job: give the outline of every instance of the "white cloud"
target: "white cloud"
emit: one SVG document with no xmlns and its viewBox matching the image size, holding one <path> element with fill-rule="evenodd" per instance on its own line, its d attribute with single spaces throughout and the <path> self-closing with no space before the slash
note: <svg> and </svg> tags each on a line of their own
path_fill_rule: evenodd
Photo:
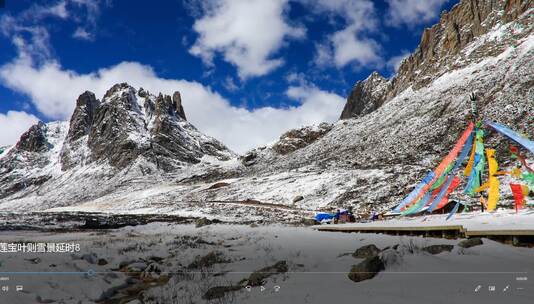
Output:
<svg viewBox="0 0 534 304">
<path fill-rule="evenodd" d="M 193 27 L 199 36 L 194 44 L 190 49 L 190 53 L 201 58 L 207 65 L 212 64 L 214 56 L 219 53 L 223 54 L 223 59 L 237 67 L 239 76 L 243 79 L 250 77 L 264 75 L 283 64 L 283 59 L 273 57 L 282 46 L 285 40 L 289 38 L 301 38 L 305 36 L 305 32 L 303 28 L 289 25 L 286 21 L 287 0 L 216 0 L 213 4 L 203 8 L 204 14 L 200 19 L 196 20 Z"/>
<path fill-rule="evenodd" d="M 61 1 L 57 1 L 56 3 L 49 6 L 37 5 L 32 6 L 28 9 L 22 12 L 19 18 L 27 19 L 31 19 L 34 21 L 48 17 L 55 17 L 65 19 L 69 17 L 69 13 L 66 7 L 68 3 L 63 0 Z"/>
<path fill-rule="evenodd" d="M 302 86 L 310 86 L 309 83 L 306 78 L 306 74 L 305 74 L 301 72 L 291 72 L 287 74 L 285 78 L 288 83 L 293 85 L 294 87 L 295 85 Z"/>
<path fill-rule="evenodd" d="M 4 130 L 0 134 L 0 146 L 12 145 L 16 143 L 22 134 L 29 129 L 29 127 L 33 125 L 39 121 L 39 119 L 33 115 L 29 114 L 25 112 L 15 111 L 9 111 L 5 114 L 0 112 L 0 130 Z"/>
<path fill-rule="evenodd" d="M 66 8 L 67 3 L 65 1 L 61 1 L 57 3 L 57 4 L 50 7 L 44 8 L 44 11 L 49 14 L 53 16 L 56 16 L 63 19 L 67 18 L 69 15 L 69 14 Z"/>
<path fill-rule="evenodd" d="M 62 0 L 53 2 L 46 5 L 41 5 L 35 4 L 15 15 L 7 13 L 0 16 L 0 32 L 5 36 L 11 39 L 12 43 L 16 46 L 20 57 L 25 57 L 40 61 L 45 61 L 51 58 L 53 53 L 49 41 L 49 33 L 47 28 L 44 24 L 43 19 L 50 18 L 73 21 L 76 25 L 83 24 L 83 26 L 78 26 L 72 37 L 89 40 L 95 36 L 91 33 L 96 29 L 96 19 L 99 14 L 98 0 Z"/>
<path fill-rule="evenodd" d="M 372 39 L 358 37 L 359 35 L 358 30 L 351 27 L 349 27 L 341 31 L 336 32 L 331 39 L 334 49 L 334 61 L 337 67 L 341 67 L 355 61 L 361 65 L 372 65 L 381 62 L 381 58 L 378 54 L 380 48 L 378 43 Z"/>
<path fill-rule="evenodd" d="M 402 50 L 401 54 L 391 57 L 387 62 L 386 65 L 389 69 L 389 70 L 393 72 L 397 72 L 402 62 L 405 58 L 409 57 L 410 53 L 410 52 L 406 50 Z"/>
<path fill-rule="evenodd" d="M 295 126 L 302 126 L 325 121 L 332 122 L 337 120 L 342 110 L 345 103 L 345 98 L 331 92 L 324 91 L 312 85 L 290 86 L 286 92 L 288 97 L 293 98 L 301 102 L 301 105 L 293 110 L 290 114 L 292 120 L 296 122 Z"/>
<path fill-rule="evenodd" d="M 78 27 L 73 34 L 73 37 L 78 39 L 83 40 L 92 41 L 94 38 L 94 36 L 84 28 Z"/>
<path fill-rule="evenodd" d="M 372 1 L 366 0 L 355 1 L 349 0 L 334 0 L 330 1 L 308 0 L 302 0 L 319 14 L 327 14 L 334 18 L 341 17 L 344 21 L 343 28 L 330 34 L 326 41 L 322 43 L 316 44 L 316 53 L 314 61 L 317 65 L 322 66 L 334 63 L 339 68 L 354 63 L 361 66 L 377 66 L 383 63 L 380 54 L 380 45 L 374 40 L 366 36 L 366 33 L 376 31 L 378 24 L 375 13 L 375 9 Z"/>
<path fill-rule="evenodd" d="M 236 83 L 233 77 L 229 76 L 227 76 L 224 81 L 223 84 L 224 88 L 229 91 L 232 92 L 238 91 L 239 87 Z"/>
<path fill-rule="evenodd" d="M 316 43 L 315 46 L 315 50 L 314 63 L 318 65 L 319 66 L 327 66 L 332 63 L 333 59 L 333 51 L 329 41 L 326 43 Z"/>
<path fill-rule="evenodd" d="M 265 107 L 252 110 L 230 105 L 229 101 L 210 88 L 197 82 L 159 78 L 150 67 L 133 62 L 126 62 L 88 74 L 81 74 L 63 69 L 57 62 L 50 62 L 34 68 L 29 60 L 19 59 L 0 67 L 0 76 L 5 86 L 28 95 L 38 110 L 50 118 L 61 119 L 69 118 L 73 110 L 77 96 L 86 90 L 92 91 L 100 98 L 114 83 L 127 82 L 137 88 L 142 87 L 152 92 L 162 92 L 170 95 L 177 90 L 181 92 L 186 113 L 189 120 L 202 131 L 220 140 L 231 148 L 239 152 L 274 141 L 284 132 L 292 128 L 328 121 L 336 121 L 345 102 L 344 98 L 333 93 L 323 91 L 309 84 L 301 84 L 289 88 L 286 94 L 300 102 L 298 107 L 281 108 Z"/>
<path fill-rule="evenodd" d="M 438 16 L 443 5 L 450 0 L 386 0 L 389 6 L 385 21 L 389 25 L 398 27 L 404 25 L 411 27 L 415 25 L 422 24 L 433 20 Z"/>
<path fill-rule="evenodd" d="M 74 7 L 85 9 L 85 13 L 84 17 L 76 21 L 82 25 L 78 27 L 73 34 L 73 38 L 77 38 L 92 41 L 94 40 L 95 33 L 97 29 L 97 20 L 100 14 L 100 0 L 69 0 Z M 78 35 L 75 34 L 78 33 Z"/>
</svg>

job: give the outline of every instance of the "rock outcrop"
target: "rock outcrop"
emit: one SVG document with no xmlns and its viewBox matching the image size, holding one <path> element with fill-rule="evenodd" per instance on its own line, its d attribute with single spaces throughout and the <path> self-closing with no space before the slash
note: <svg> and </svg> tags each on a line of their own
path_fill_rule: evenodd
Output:
<svg viewBox="0 0 534 304">
<path fill-rule="evenodd" d="M 172 101 L 173 99 L 174 109 L 178 117 L 180 117 L 185 120 L 187 120 L 186 117 L 184 109 L 183 109 L 181 97 L 180 93 L 177 91 L 173 94 Z"/>
<path fill-rule="evenodd" d="M 76 106 L 70 120 L 69 132 L 68 132 L 66 140 L 68 142 L 73 142 L 86 135 L 88 135 L 91 129 L 96 110 L 100 104 L 100 103 L 92 92 L 86 91 L 79 96 L 76 102 Z"/>
<path fill-rule="evenodd" d="M 50 123 L 46 124 L 39 122 L 22 135 L 17 144 L 11 149 L 0 157 L 0 199 L 7 196 L 23 191 L 34 190 L 51 179 L 51 169 L 55 159 L 59 159 L 59 148 L 66 135 L 67 123 Z"/>
<path fill-rule="evenodd" d="M 304 147 L 312 143 L 323 136 L 327 133 L 332 129 L 332 124 L 326 123 L 322 123 L 316 126 L 310 126 L 291 130 L 283 134 L 280 138 L 271 148 L 278 153 L 283 155 L 288 154 L 294 151 Z"/>
<path fill-rule="evenodd" d="M 86 91 L 79 96 L 76 102 L 76 106 L 70 120 L 69 130 L 65 139 L 60 156 L 61 160 L 62 170 L 64 171 L 69 169 L 83 161 L 86 157 L 86 155 L 80 155 L 83 147 L 86 143 L 83 139 L 87 137 L 91 130 L 96 110 L 100 104 L 100 103 L 92 92 Z"/>
<path fill-rule="evenodd" d="M 366 280 L 372 279 L 381 271 L 385 269 L 385 265 L 381 259 L 378 255 L 374 255 L 365 259 L 358 264 L 352 266 L 348 275 L 349 279 L 355 282 L 360 282 Z"/>
<path fill-rule="evenodd" d="M 386 96 L 388 85 L 388 81 L 377 72 L 373 72 L 368 78 L 362 81 L 358 81 L 353 88 L 350 94 L 340 117 L 340 119 L 346 119 L 363 115 L 368 114 L 375 110 L 382 105 Z"/>
<path fill-rule="evenodd" d="M 39 122 L 32 126 L 29 130 L 22 134 L 22 135 L 16 146 L 17 150 L 22 150 L 28 152 L 39 152 L 46 151 L 49 147 L 48 143 L 46 139 L 46 127 L 43 122 Z"/>
<path fill-rule="evenodd" d="M 92 159 L 96 161 L 108 161 L 110 165 L 118 168 L 122 168 L 131 163 L 140 155 L 149 148 L 145 123 L 142 118 L 142 113 L 135 96 L 136 90 L 125 83 L 115 85 L 110 89 L 105 94 L 101 104 L 96 110 L 92 127 L 88 139 L 88 146 L 91 151 Z"/>
</svg>

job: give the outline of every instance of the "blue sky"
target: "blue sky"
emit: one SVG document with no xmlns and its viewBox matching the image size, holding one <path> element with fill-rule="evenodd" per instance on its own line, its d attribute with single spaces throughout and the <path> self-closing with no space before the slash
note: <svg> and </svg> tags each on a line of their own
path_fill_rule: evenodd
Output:
<svg viewBox="0 0 534 304">
<path fill-rule="evenodd" d="M 325 0 L 218 0 L 210 1 L 184 0 L 153 1 L 69 0 L 42 1 L 6 0 L 6 6 L 0 10 L 0 145 L 13 144 L 24 130 L 36 121 L 66 120 L 70 117 L 77 96 L 86 90 L 94 91 L 99 99 L 114 82 L 128 82 L 136 87 L 143 86 L 153 93 L 181 91 L 187 116 L 200 130 L 219 139 L 238 152 L 271 142 L 286 130 L 304 125 L 337 120 L 352 85 L 377 70 L 386 77 L 391 77 L 401 59 L 413 51 L 418 44 L 423 29 L 435 23 L 441 11 L 452 7 L 456 1 L 438 0 Z"/>
</svg>

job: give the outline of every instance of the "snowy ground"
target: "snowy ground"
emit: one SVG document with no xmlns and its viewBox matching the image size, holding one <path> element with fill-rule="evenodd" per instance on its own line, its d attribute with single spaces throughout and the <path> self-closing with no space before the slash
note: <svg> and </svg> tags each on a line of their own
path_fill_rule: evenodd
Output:
<svg viewBox="0 0 534 304">
<path fill-rule="evenodd" d="M 531 303 L 534 299 L 534 287 L 530 281 L 517 281 L 516 277 L 527 277 L 534 272 L 534 249 L 507 246 L 484 239 L 483 245 L 465 249 L 456 246 L 460 240 L 389 236 L 371 234 L 319 232 L 309 228 L 272 225 L 254 227 L 242 225 L 217 224 L 196 228 L 192 225 L 179 225 L 171 223 L 153 223 L 145 225 L 106 231 L 86 231 L 66 233 L 49 233 L 30 231 L 0 231 L 1 242 L 75 242 L 80 244 L 81 252 L 74 254 L 14 254 L 0 253 L 2 277 L 9 277 L 9 285 L 24 285 L 24 292 L 10 291 L 1 295 L 2 303 L 128 303 L 136 303 L 136 297 L 146 303 L 207 303 L 201 297 L 209 289 L 216 286 L 235 285 L 255 271 L 280 261 L 287 261 L 288 271 L 265 279 L 263 292 L 260 287 L 231 292 L 209 303 L 327 303 L 333 301 L 339 303 L 483 303 Z M 397 250 L 391 249 L 382 253 L 387 267 L 373 279 L 357 283 L 348 279 L 347 274 L 351 266 L 362 261 L 351 256 L 355 249 L 373 243 L 379 248 L 400 244 Z M 222 259 L 228 261 L 197 269 L 187 268 L 197 257 L 216 251 L 221 253 Z M 432 244 L 455 244 L 453 251 L 432 255 L 419 249 Z M 41 272 L 45 273 L 20 274 L 5 273 L 22 271 Z M 488 291 L 489 286 L 496 286 L 496 291 Z M 480 291 L 474 291 L 480 285 Z"/>
</svg>

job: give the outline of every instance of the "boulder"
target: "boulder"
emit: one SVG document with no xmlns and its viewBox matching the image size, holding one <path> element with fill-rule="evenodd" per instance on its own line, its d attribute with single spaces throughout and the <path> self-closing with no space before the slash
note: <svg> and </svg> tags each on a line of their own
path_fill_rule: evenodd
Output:
<svg viewBox="0 0 534 304">
<path fill-rule="evenodd" d="M 206 300 L 211 300 L 221 298 L 227 293 L 237 291 L 244 287 L 237 285 L 233 285 L 235 286 L 218 286 L 210 288 L 205 293 L 202 298 Z"/>
<path fill-rule="evenodd" d="M 299 195 L 293 198 L 293 203 L 295 203 L 303 200 L 305 198 L 301 195 Z"/>
<path fill-rule="evenodd" d="M 371 279 L 375 276 L 381 271 L 385 269 L 384 263 L 382 261 L 379 256 L 375 255 L 375 256 L 367 258 L 358 264 L 357 265 L 353 265 L 348 275 L 349 279 L 355 282 L 358 282 Z"/>
<path fill-rule="evenodd" d="M 209 225 L 213 223 L 212 221 L 205 217 L 194 220 L 196 221 L 195 222 L 195 227 L 198 228 Z"/>
<path fill-rule="evenodd" d="M 363 259 L 371 257 L 378 255 L 381 251 L 376 245 L 372 244 L 364 246 L 363 246 L 357 249 L 352 255 L 354 258 Z"/>
<path fill-rule="evenodd" d="M 284 273 L 288 271 L 287 261 L 279 261 L 273 265 L 263 268 L 252 273 L 249 277 L 246 285 L 254 287 L 255 286 L 260 286 L 264 284 L 264 280 L 269 277 L 278 274 Z"/>
<path fill-rule="evenodd" d="M 258 156 L 257 152 L 255 151 L 250 151 L 245 154 L 245 155 L 240 157 L 240 159 L 245 166 L 251 166 L 255 164 L 257 160 Z"/>
<path fill-rule="evenodd" d="M 87 263 L 92 264 L 96 264 L 98 262 L 98 258 L 95 253 L 91 253 L 89 254 L 83 254 L 81 257 L 81 259 L 86 261 Z"/>
<path fill-rule="evenodd" d="M 126 270 L 129 272 L 140 272 L 144 271 L 147 267 L 147 264 L 144 262 L 137 261 L 139 262 L 130 263 L 132 264 L 127 265 Z"/>
<path fill-rule="evenodd" d="M 332 129 L 333 125 L 328 123 L 322 123 L 316 126 L 309 126 L 298 129 L 294 129 L 287 132 L 282 135 L 279 139 L 272 147 L 273 150 L 282 155 L 288 154 L 297 150 L 305 147 L 309 145 L 325 135 Z"/>
<path fill-rule="evenodd" d="M 191 269 L 207 268 L 212 266 L 216 264 L 227 263 L 231 262 L 223 257 L 225 256 L 220 252 L 216 251 L 215 251 L 213 251 L 204 256 L 197 256 L 193 262 L 188 265 L 188 268 Z"/>
<path fill-rule="evenodd" d="M 422 248 L 421 250 L 428 253 L 433 254 L 431 255 L 439 254 L 443 252 L 450 252 L 455 247 L 452 245 L 443 244 L 439 245 L 432 245 Z"/>
<path fill-rule="evenodd" d="M 470 238 L 463 240 L 457 244 L 459 245 L 457 246 L 464 248 L 470 248 L 476 246 L 482 245 L 483 243 L 482 239 L 480 238 Z"/>
<path fill-rule="evenodd" d="M 228 186 L 231 184 L 224 182 L 218 182 L 212 185 L 208 188 L 206 189 L 210 190 L 217 189 Z"/>
</svg>

